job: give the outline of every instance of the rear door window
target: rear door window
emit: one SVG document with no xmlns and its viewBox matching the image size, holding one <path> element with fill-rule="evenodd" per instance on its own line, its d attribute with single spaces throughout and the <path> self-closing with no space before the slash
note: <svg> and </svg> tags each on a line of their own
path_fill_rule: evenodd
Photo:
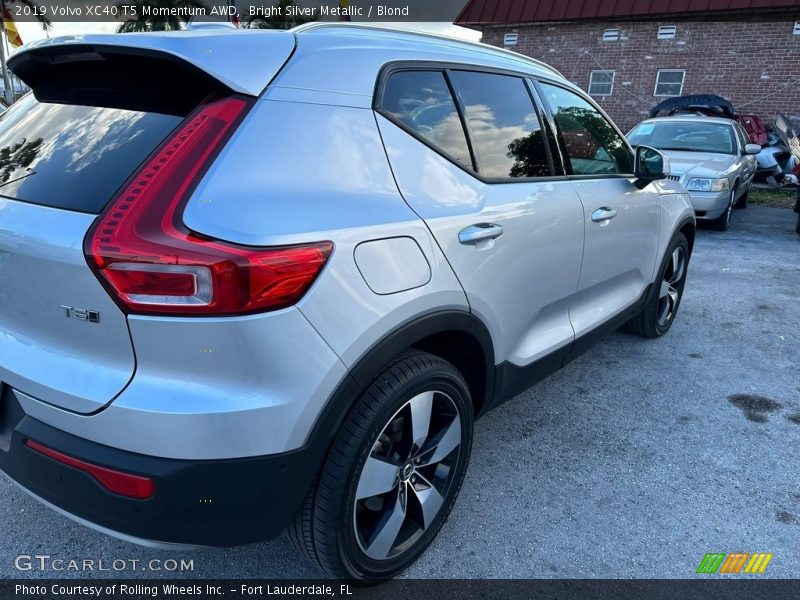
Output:
<svg viewBox="0 0 800 600">
<path fill-rule="evenodd" d="M 400 71 L 391 74 L 386 81 L 381 102 L 381 107 L 383 112 L 420 137 L 433 147 L 454 161 L 471 170 L 472 162 L 464 130 L 454 101 L 442 71 L 432 70 Z"/>
<path fill-rule="evenodd" d="M 485 177 L 498 178 L 541 177 L 551 175 L 551 171 L 543 133 L 533 102 L 523 79 L 513 76 L 479 72 L 454 70 L 450 72 L 454 88 L 462 101 L 477 162 L 478 172 Z"/>
<path fill-rule="evenodd" d="M 743 128 L 737 123 L 732 123 L 734 130 L 739 141 L 740 151 L 744 151 L 745 146 L 750 143 L 749 138 Z"/>
<path fill-rule="evenodd" d="M 0 119 L 0 196 L 51 207 L 89 213 L 99 213 L 128 178 L 182 120 L 179 115 L 74 104 L 39 102 L 31 92 L 7 110 Z"/>
</svg>

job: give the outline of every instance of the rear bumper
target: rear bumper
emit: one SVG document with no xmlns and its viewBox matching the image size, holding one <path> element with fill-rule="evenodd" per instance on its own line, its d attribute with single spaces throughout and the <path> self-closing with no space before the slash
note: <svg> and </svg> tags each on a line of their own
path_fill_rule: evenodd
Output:
<svg viewBox="0 0 800 600">
<path fill-rule="evenodd" d="M 281 454 L 237 459 L 192 461 L 160 458 L 137 454 L 98 444 L 58 430 L 25 414 L 11 389 L 6 387 L 0 405 L 0 470 L 29 492 L 63 512 L 111 534 L 118 534 L 125 539 L 158 545 L 162 543 L 202 546 L 229 546 L 266 540 L 276 536 L 284 529 L 302 501 L 316 471 L 318 459 L 317 454 L 304 448 Z M 91 463 L 154 479 L 156 492 L 148 500 L 136 500 L 108 492 L 89 474 L 51 459 L 24 445 L 29 438 L 60 452 Z"/>
</svg>

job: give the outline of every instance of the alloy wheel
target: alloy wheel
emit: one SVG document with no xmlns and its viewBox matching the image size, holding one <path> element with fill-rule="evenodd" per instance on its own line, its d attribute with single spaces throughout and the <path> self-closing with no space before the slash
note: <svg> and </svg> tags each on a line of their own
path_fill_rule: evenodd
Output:
<svg viewBox="0 0 800 600">
<path fill-rule="evenodd" d="M 665 270 L 660 287 L 659 298 L 657 312 L 658 326 L 664 328 L 674 316 L 679 301 L 682 288 L 682 282 L 685 274 L 686 266 L 686 254 L 683 247 L 678 246 L 673 252 Z"/>
<path fill-rule="evenodd" d="M 362 551 L 372 560 L 384 560 L 396 557 L 412 547 L 434 524 L 444 505 L 454 479 L 462 438 L 461 419 L 457 406 L 449 395 L 439 391 L 426 391 L 416 395 L 403 405 L 389 420 L 374 443 L 360 474 L 355 495 L 353 524 L 356 538 Z"/>
</svg>

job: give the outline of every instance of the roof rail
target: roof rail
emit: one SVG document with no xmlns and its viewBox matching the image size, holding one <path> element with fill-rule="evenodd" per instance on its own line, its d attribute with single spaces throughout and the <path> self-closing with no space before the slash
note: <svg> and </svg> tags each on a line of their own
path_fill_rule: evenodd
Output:
<svg viewBox="0 0 800 600">
<path fill-rule="evenodd" d="M 231 29 L 235 30 L 238 29 L 235 24 L 225 21 L 195 21 L 191 20 L 184 27 L 185 30 L 199 30 L 222 29 Z"/>
<path fill-rule="evenodd" d="M 407 34 L 441 41 L 454 42 L 504 56 L 519 62 L 546 70 L 556 75 L 560 78 L 564 78 L 563 74 L 553 67 L 544 62 L 516 52 L 495 46 L 439 34 L 417 30 L 363 23 L 343 22 L 324 22 L 316 21 L 298 25 L 288 31 L 298 33 L 321 29 L 344 28 L 369 30 Z"/>
</svg>

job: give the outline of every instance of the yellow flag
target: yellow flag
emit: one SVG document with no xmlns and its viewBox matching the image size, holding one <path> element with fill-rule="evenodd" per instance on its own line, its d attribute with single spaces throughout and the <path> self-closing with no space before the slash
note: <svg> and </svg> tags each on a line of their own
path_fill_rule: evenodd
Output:
<svg viewBox="0 0 800 600">
<path fill-rule="evenodd" d="M 20 47 L 23 43 L 15 24 L 7 7 L 4 4 L 3 9 L 3 24 L 8 41 L 9 44 L 14 48 Z"/>
</svg>

